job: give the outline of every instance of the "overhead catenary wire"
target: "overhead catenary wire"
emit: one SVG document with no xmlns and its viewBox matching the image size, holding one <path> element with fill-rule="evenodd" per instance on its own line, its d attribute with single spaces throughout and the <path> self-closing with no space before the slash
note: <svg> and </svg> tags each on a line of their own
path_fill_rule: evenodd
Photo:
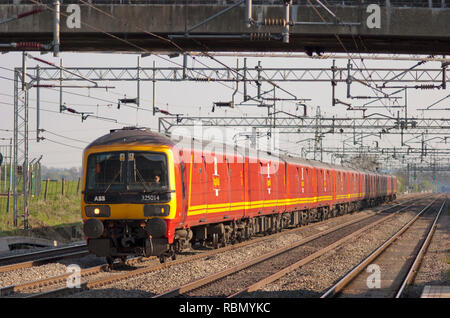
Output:
<svg viewBox="0 0 450 318">
<path fill-rule="evenodd" d="M 53 113 L 66 116 L 74 116 L 79 117 L 79 115 L 70 113 L 64 113 L 57 111 L 47 109 L 43 109 L 42 106 L 40 109 L 41 111 Z M 107 120 L 104 119 L 106 118 L 95 116 L 96 115 L 91 115 L 92 119 L 94 119 L 104 121 L 111 121 L 111 119 Z M 128 126 L 133 126 L 133 124 L 124 122 L 121 122 L 114 119 L 117 124 Z M 0 102 L 0 104 L 2 104 L 10 106 L 14 106 L 14 104 L 10 103 Z M 29 109 L 36 109 L 35 107 L 29 106 L 28 105 Z"/>
<path fill-rule="evenodd" d="M 75 146 L 60 142 L 52 140 L 53 139 L 49 139 L 44 137 L 43 136 L 44 140 L 49 141 L 53 143 L 69 147 L 76 149 L 83 150 L 85 149 L 80 147 Z"/>
<path fill-rule="evenodd" d="M 117 101 L 113 101 L 102 98 L 97 97 L 79 93 L 62 90 L 63 93 L 66 94 L 78 96 L 87 98 L 97 100 L 108 103 L 107 105 L 83 104 L 70 104 L 73 106 L 84 106 L 88 107 L 90 106 L 94 107 L 105 106 L 112 106 L 117 104 Z M 125 107 L 141 110 L 150 112 L 153 111 L 144 107 L 139 107 L 125 104 L 121 104 Z M 42 88 L 59 92 L 60 90 L 52 87 L 48 87 L 43 86 L 39 87 Z M 41 101 L 59 105 L 59 102 L 49 101 L 39 100 Z M 2 68 L 9 71 L 14 72 L 14 70 L 3 67 L 0 68 Z M 1 95 L 13 97 L 15 96 L 11 95 L 0 93 L 0 95 Z M 4 78 L 9 80 L 14 81 L 14 79 L 6 78 Z M 37 100 L 35 99 L 30 99 L 33 100 Z M 0 78 L 2 77 L 1 75 Z"/>
<path fill-rule="evenodd" d="M 196 60 L 188 51 L 183 49 L 176 43 L 173 40 L 162 37 L 154 33 L 148 31 L 144 28 L 138 25 L 137 28 L 142 30 L 145 33 L 162 40 L 170 43 L 174 46 L 182 53 L 192 57 L 194 61 Z M 212 56 L 206 51 L 202 51 L 202 55 L 203 54 L 213 60 L 220 64 L 226 68 L 230 71 L 237 74 L 237 77 L 241 76 L 244 77 L 244 76 L 234 69 Z M 78 1 L 94 9 L 99 12 L 116 20 L 118 20 L 123 24 L 127 25 L 129 23 L 125 23 L 120 19 L 109 13 L 94 6 L 93 5 L 82 0 Z M 157 56 L 176 65 L 181 66 L 181 65 L 165 58 L 157 54 L 154 54 Z M 226 87 L 234 90 L 234 88 L 229 86 L 221 82 L 217 82 Z M 236 86 L 235 93 L 240 93 L 238 94 L 244 95 L 244 93 L 240 92 Z M 198 60 L 199 63 L 208 68 L 210 68 L 209 66 Z M 237 109 L 243 116 L 243 112 L 238 108 Z M 192 39 L 198 44 L 200 43 L 196 40 Z M 254 86 L 251 82 L 250 85 Z M 200 74 L 202 73 L 196 72 Z"/>
<path fill-rule="evenodd" d="M 135 108 L 133 106 L 127 105 L 123 105 L 125 106 Z M 166 40 L 167 40 L 167 39 L 166 38 Z M 347 54 L 348 54 L 348 53 L 347 52 Z"/>
<path fill-rule="evenodd" d="M 354 59 L 350 54 L 342 41 L 340 37 L 337 33 L 334 33 L 334 35 L 338 42 L 341 46 L 345 52 L 346 54 L 353 63 L 356 67 L 357 65 L 354 60 Z M 327 22 L 326 21 L 320 13 L 311 2 L 310 0 L 306 0 L 315 12 L 320 18 L 323 22 Z M 367 80 L 362 71 L 358 68 L 366 83 L 368 81 Z M 378 96 L 375 91 L 373 87 L 369 84 L 367 83 L 365 84 L 373 90 L 374 90 L 376 96 L 377 95 Z M 365 67 L 367 72 L 368 72 L 367 69 L 363 61 L 364 68 Z M 352 36 L 355 43 L 355 45 L 357 45 L 355 40 L 353 36 Z M 388 108 L 389 112 L 391 111 Z"/>
<path fill-rule="evenodd" d="M 45 129 L 41 129 L 42 132 L 48 133 L 56 136 L 62 138 L 74 141 L 79 142 L 86 144 L 88 143 L 87 141 L 83 140 L 81 140 L 65 136 L 61 135 L 51 131 Z"/>
<path fill-rule="evenodd" d="M 83 22 L 80 22 L 84 25 L 92 29 L 107 35 L 122 42 L 126 43 L 138 49 L 143 52 L 149 53 L 153 53 L 141 47 L 127 40 L 125 40 L 121 38 L 110 33 L 93 26 Z M 182 65 L 162 56 L 161 56 L 157 54 L 153 54 L 160 58 L 168 62 L 176 65 L 181 67 Z M 53 11 L 55 10 L 51 7 L 47 5 L 34 0 L 29 0 L 32 2 L 36 4 L 45 6 L 49 10 Z M 224 83 L 220 82 L 217 82 L 220 84 L 230 89 L 234 89 L 235 88 L 229 86 Z M 114 18 L 117 19 L 117 18 L 105 12 L 102 13 L 105 14 Z M 197 71 L 193 71 L 201 75 L 203 75 L 203 74 Z M 103 11 L 101 10 L 97 8 L 96 7 L 97 11 Z M 209 68 L 208 66 L 200 62 L 202 64 Z M 66 16 L 68 16 L 62 13 L 61 13 L 62 15 Z M 234 71 L 233 69 L 229 68 L 230 70 Z M 238 92 L 242 95 L 244 93 Z M 241 109 L 238 111 L 242 113 Z M 91 5 L 92 8 L 95 8 L 95 7 Z M 166 39 L 166 40 L 171 41 L 171 40 Z M 84 3 L 88 5 L 90 4 Z M 181 49 L 180 47 L 181 51 L 184 51 Z M 145 32 L 149 33 L 148 31 Z"/>
<path fill-rule="evenodd" d="M 117 104 L 117 101 L 113 101 L 98 97 L 79 93 L 63 90 L 63 93 L 66 94 L 83 97 L 85 98 L 92 99 L 108 103 L 108 104 L 104 105 L 94 104 L 77 104 L 79 103 L 69 104 L 72 106 L 98 107 L 103 106 L 111 107 Z M 137 110 L 138 111 L 140 110 L 148 112 L 152 112 L 151 109 L 140 106 L 139 107 L 125 104 L 121 104 L 121 106 Z M 42 88 L 58 92 L 61 90 L 55 88 L 42 86 L 40 87 Z M 51 101 L 40 100 L 40 101 L 59 105 L 59 102 Z M 4 67 L 0 67 L 0 68 L 4 69 L 8 71 L 14 72 L 14 70 L 9 68 Z M 0 95 L 12 97 L 15 96 L 8 94 L 0 93 Z M 13 81 L 15 79 L 3 77 L 7 80 Z M 109 92 L 111 93 L 119 95 L 119 93 Z M 31 100 L 36 100 L 38 99 L 28 98 Z M 44 109 L 43 111 L 49 111 Z M 127 124 L 130 125 L 132 124 Z"/>
<path fill-rule="evenodd" d="M 132 46 L 142 52 L 146 53 L 150 53 L 168 62 L 176 65 L 181 67 L 182 65 L 160 55 L 154 53 L 127 40 L 121 38 L 115 35 L 96 27 L 84 22 L 80 22 L 82 24 L 89 28 L 99 32 L 107 35 L 117 40 L 125 43 L 131 46 Z M 45 4 L 35 0 L 29 0 L 37 5 L 41 5 L 52 11 L 54 11 L 55 10 L 51 7 Z M 117 18 L 95 7 L 87 3 L 83 3 L 85 4 L 100 11 L 104 14 L 113 18 L 117 19 Z M 61 13 L 61 15 L 68 16 L 68 15 Z M 218 82 L 223 85 L 225 84 L 220 82 Z M 227 87 L 233 89 L 232 87 L 229 87 L 225 85 Z M 196 72 L 202 75 L 204 75 L 198 72 Z M 166 39 L 166 40 L 171 41 L 171 40 Z M 182 48 L 181 51 L 183 52 Z"/>
<path fill-rule="evenodd" d="M 84 23 L 82 23 L 89 27 L 95 30 L 97 30 L 101 32 L 119 40 L 127 43 L 133 46 L 138 48 L 143 51 L 148 51 L 134 44 L 129 41 L 125 40 L 124 40 L 109 33 L 94 27 L 88 24 Z M 126 107 L 132 108 L 137 110 L 152 111 L 141 107 L 136 107 L 129 105 L 123 105 Z M 171 60 L 155 54 L 155 55 L 164 60 L 179 66 L 181 66 L 181 64 L 179 64 Z M 53 11 L 54 9 L 50 7 L 45 4 L 32 0 L 29 0 L 36 4 L 45 6 L 46 8 L 51 10 Z M 221 82 L 217 82 L 220 84 L 230 89 L 235 89 Z M 77 95 L 76 93 L 63 91 L 65 93 Z M 43 88 L 56 90 L 58 90 L 53 88 L 49 87 L 41 87 Z M 93 99 L 101 100 L 101 99 L 89 96 L 91 97 L 88 98 L 95 98 Z M 206 67 L 208 67 L 208 66 L 200 62 L 200 63 Z M 194 71 L 201 75 L 203 75 L 202 74 L 196 71 Z M 159 37 L 158 35 L 152 34 L 153 35 Z M 169 40 L 168 41 L 172 42 L 174 41 Z M 9 81 L 8 77 L 3 79 L 8 79 Z M 79 96 L 81 96 L 80 93 Z M 240 110 L 239 111 L 242 113 Z"/>
<path fill-rule="evenodd" d="M 87 27 L 107 35 L 122 42 L 126 43 L 136 48 L 142 52 L 147 53 L 153 54 L 158 57 L 168 62 L 176 65 L 182 67 L 182 65 L 160 55 L 156 54 L 129 41 L 121 38 L 101 29 L 83 22 L 80 23 Z M 189 54 L 188 51 L 183 49 L 177 44 L 172 40 L 170 40 L 148 31 L 138 25 L 137 28 L 142 30 L 145 33 L 168 42 L 175 46 L 176 49 L 185 54 Z M 78 0 L 79 2 L 84 4 L 97 11 L 111 18 L 119 21 L 124 24 L 128 25 L 128 21 L 124 22 L 119 19 L 113 15 L 105 11 L 98 8 L 93 5 L 82 0 Z M 234 69 L 223 63 L 207 53 L 208 52 L 202 52 L 207 56 L 225 67 L 232 72 L 235 73 L 239 76 L 244 76 L 238 72 Z M 49 10 L 53 11 L 55 10 L 51 7 L 35 0 L 29 0 L 32 2 L 39 5 L 44 5 Z M 220 84 L 230 89 L 235 89 L 221 82 L 217 82 Z M 194 72 L 199 74 L 203 76 L 203 74 L 199 72 L 194 70 Z M 204 65 L 209 68 L 210 67 L 200 62 L 198 62 Z M 198 41 L 194 39 L 195 43 L 199 43 Z M 63 16 L 68 16 L 62 13 L 61 13 Z M 240 91 L 239 94 L 244 95 Z"/>
</svg>

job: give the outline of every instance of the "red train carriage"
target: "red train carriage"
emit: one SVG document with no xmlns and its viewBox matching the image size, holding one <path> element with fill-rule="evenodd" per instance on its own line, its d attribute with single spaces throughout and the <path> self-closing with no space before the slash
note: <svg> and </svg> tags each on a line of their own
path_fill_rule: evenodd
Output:
<svg viewBox="0 0 450 318">
<path fill-rule="evenodd" d="M 82 213 L 89 250 L 99 256 L 106 256 L 111 263 L 114 258 L 130 255 L 158 255 L 162 260 L 193 244 L 209 244 L 215 247 L 246 239 L 258 233 L 273 233 L 290 226 L 298 226 L 335 216 L 393 199 L 396 193 L 396 178 L 288 156 L 278 156 L 220 144 L 204 143 L 194 140 L 176 142 L 164 136 L 135 128 L 115 130 L 91 143 L 84 151 Z"/>
</svg>

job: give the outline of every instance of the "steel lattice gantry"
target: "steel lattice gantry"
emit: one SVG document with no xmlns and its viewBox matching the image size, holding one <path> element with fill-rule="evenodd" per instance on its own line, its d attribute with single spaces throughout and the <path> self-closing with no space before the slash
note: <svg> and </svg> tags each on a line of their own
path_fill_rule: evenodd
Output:
<svg viewBox="0 0 450 318">
<path fill-rule="evenodd" d="M 427 84 L 439 84 L 450 80 L 450 75 L 446 71 L 446 67 L 438 68 L 422 68 L 418 69 L 396 68 L 358 68 L 353 66 L 322 68 L 272 68 L 254 67 L 222 68 L 188 67 L 183 67 L 67 67 L 73 74 L 64 72 L 62 81 L 78 80 L 82 77 L 97 81 L 151 81 L 210 81 L 233 82 L 237 81 L 244 82 L 325 82 L 346 83 L 350 80 L 361 82 L 383 83 L 392 82 Z M 55 81 L 60 80 L 60 72 L 54 68 L 42 67 L 41 72 L 41 81 Z"/>
<path fill-rule="evenodd" d="M 402 118 L 373 117 L 361 118 L 349 118 L 321 117 L 319 120 L 319 125 L 322 131 L 327 130 L 326 133 L 330 133 L 341 134 L 345 133 L 358 134 L 364 133 L 385 134 L 419 134 L 423 132 L 429 135 L 450 135 L 450 118 L 409 118 L 406 120 Z M 316 117 L 223 117 L 159 117 L 159 132 L 168 133 L 175 127 L 192 127 L 196 126 L 235 127 L 277 128 L 279 133 L 315 133 L 318 126 Z"/>
<path fill-rule="evenodd" d="M 29 193 L 28 189 L 29 185 L 28 174 L 28 154 L 29 150 L 28 143 L 29 139 L 28 134 L 28 121 L 29 108 L 28 105 L 29 95 L 26 79 L 26 67 L 22 68 L 16 68 L 14 71 L 14 131 L 13 178 L 13 213 L 14 225 L 17 226 L 18 213 L 19 188 L 21 182 L 23 186 L 23 190 L 22 194 L 23 198 L 23 207 L 24 229 L 28 228 L 28 197 Z"/>
</svg>

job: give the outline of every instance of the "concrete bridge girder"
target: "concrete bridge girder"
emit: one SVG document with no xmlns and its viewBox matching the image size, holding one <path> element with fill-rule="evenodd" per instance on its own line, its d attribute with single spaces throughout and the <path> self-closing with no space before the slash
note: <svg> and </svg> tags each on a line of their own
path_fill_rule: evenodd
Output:
<svg viewBox="0 0 450 318">
<path fill-rule="evenodd" d="M 67 11 L 68 5 L 61 5 L 61 51 L 106 51 L 110 50 L 135 51 L 140 47 L 146 50 L 158 51 L 177 50 L 174 45 L 144 32 L 150 32 L 172 39 L 185 50 L 234 51 L 303 51 L 313 48 L 323 49 L 324 52 L 379 52 L 425 54 L 444 54 L 450 52 L 450 9 L 380 7 L 379 28 L 369 28 L 367 21 L 371 13 L 367 11 L 367 6 L 330 6 L 331 11 L 343 22 L 361 23 L 353 26 L 327 25 L 299 25 L 291 26 L 289 44 L 281 41 L 282 25 L 273 26 L 261 25 L 247 28 L 245 20 L 245 5 L 239 6 L 204 24 L 192 31 L 189 38 L 184 37 L 186 30 L 227 7 L 218 5 L 94 5 L 114 17 L 111 17 L 91 7 L 80 4 L 80 29 L 67 22 L 72 13 Z M 41 13 L 0 25 L 0 43 L 30 41 L 51 42 L 53 38 L 53 11 L 46 10 Z M 293 5 L 291 9 L 291 20 L 299 22 L 323 22 L 312 7 L 301 5 Z M 253 18 L 257 21 L 262 21 L 266 18 L 283 18 L 283 6 L 273 6 L 253 5 Z M 35 9 L 38 6 L 26 5 L 0 5 L 0 21 L 13 15 Z M 250 33 L 269 34 L 276 36 L 269 40 L 263 37 L 258 40 L 252 40 Z M 320 15 L 328 22 L 333 22 L 335 18 L 319 7 Z M 110 33 L 126 40 L 121 41 L 104 33 Z M 342 44 L 337 39 L 338 34 Z M 137 46 L 132 46 L 128 41 Z"/>
</svg>

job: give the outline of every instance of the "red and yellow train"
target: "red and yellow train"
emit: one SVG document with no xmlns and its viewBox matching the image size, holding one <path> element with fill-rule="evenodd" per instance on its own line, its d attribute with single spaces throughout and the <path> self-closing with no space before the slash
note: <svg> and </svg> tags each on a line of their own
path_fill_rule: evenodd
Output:
<svg viewBox="0 0 450 318">
<path fill-rule="evenodd" d="M 287 156 L 279 156 L 226 145 L 206 144 L 193 139 L 178 142 L 159 134 L 132 127 L 115 130 L 91 143 L 83 152 L 83 181 L 82 214 L 89 250 L 98 256 L 106 256 L 109 262 L 130 255 L 159 256 L 161 261 L 196 243 L 211 245 L 216 247 L 247 239 L 258 233 L 266 234 L 280 231 L 284 228 L 298 226 L 340 215 L 395 199 L 397 186 L 396 177 L 363 171 Z"/>
</svg>

